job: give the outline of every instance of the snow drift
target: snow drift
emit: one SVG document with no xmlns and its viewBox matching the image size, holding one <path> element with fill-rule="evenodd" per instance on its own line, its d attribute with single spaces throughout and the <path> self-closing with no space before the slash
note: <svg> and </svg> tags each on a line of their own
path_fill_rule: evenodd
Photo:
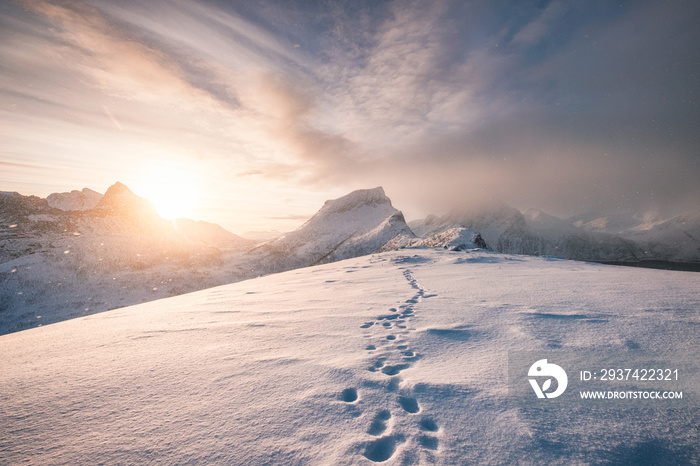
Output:
<svg viewBox="0 0 700 466">
<path fill-rule="evenodd" d="M 0 427 L 0 462 L 11 464 L 142 464 L 146 463 L 371 465 L 376 464 L 698 464 L 700 460 L 700 411 L 690 406 L 675 408 L 662 404 L 644 407 L 614 403 L 601 410 L 552 410 L 539 415 L 520 410 L 508 400 L 508 352 L 548 351 L 577 352 L 592 349 L 609 353 L 666 352 L 691 369 L 687 374 L 698 396 L 700 293 L 694 273 L 616 267 L 478 251 L 452 252 L 441 249 L 405 249 L 296 270 L 76 319 L 0 337 Z"/>
</svg>

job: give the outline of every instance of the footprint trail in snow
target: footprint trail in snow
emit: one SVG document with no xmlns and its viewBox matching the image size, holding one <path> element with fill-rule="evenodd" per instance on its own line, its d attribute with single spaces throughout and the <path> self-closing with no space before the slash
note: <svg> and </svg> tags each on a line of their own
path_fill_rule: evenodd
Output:
<svg viewBox="0 0 700 466">
<path fill-rule="evenodd" d="M 402 267 L 403 275 L 413 291 L 412 295 L 373 320 L 367 321 L 359 327 L 366 331 L 365 336 L 371 339 L 371 343 L 364 348 L 371 357 L 366 371 L 384 375 L 386 382 L 380 385 L 394 402 L 387 406 L 378 406 L 367 428 L 367 434 L 374 438 L 364 443 L 362 453 L 364 457 L 374 462 L 383 462 L 395 457 L 403 452 L 410 457 L 417 457 L 422 450 L 429 460 L 435 459 L 434 455 L 439 449 L 439 427 L 437 422 L 426 414 L 414 394 L 408 379 L 402 376 L 402 372 L 412 367 L 414 362 L 420 359 L 421 355 L 411 349 L 409 342 L 411 335 L 415 330 L 409 322 L 416 316 L 416 308 L 422 300 L 436 295 L 427 295 L 425 290 L 419 285 L 410 268 Z M 364 396 L 365 401 L 371 406 L 372 393 L 368 392 Z M 376 398 L 388 399 L 385 395 Z M 397 265 L 404 261 L 396 261 Z"/>
</svg>

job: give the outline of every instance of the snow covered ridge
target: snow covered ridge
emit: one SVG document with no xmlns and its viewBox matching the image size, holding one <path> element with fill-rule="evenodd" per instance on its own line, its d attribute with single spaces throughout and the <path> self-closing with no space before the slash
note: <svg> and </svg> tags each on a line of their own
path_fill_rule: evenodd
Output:
<svg viewBox="0 0 700 466">
<path fill-rule="evenodd" d="M 540 413 L 520 409 L 508 399 L 508 352 L 576 352 L 594 349 L 609 354 L 643 352 L 672 354 L 696 382 L 700 367 L 697 350 L 700 346 L 700 293 L 696 274 L 604 266 L 589 263 L 493 253 L 488 251 L 452 252 L 441 248 L 392 251 L 277 274 L 72 320 L 0 337 L 0 427 L 0 464 L 250 464 L 331 465 L 700 464 L 700 410 L 681 407 L 612 402 L 599 409 L 543 407 Z"/>
<path fill-rule="evenodd" d="M 449 228 L 428 238 L 418 240 L 410 244 L 411 246 L 434 247 L 442 247 L 454 251 L 463 251 L 471 249 L 489 249 L 485 241 L 477 231 L 462 227 Z"/>
<path fill-rule="evenodd" d="M 239 255 L 252 247 L 253 243 L 210 223 L 184 220 L 167 221 L 159 217 L 149 201 L 135 195 L 124 185 L 118 183 L 108 189 L 93 209 L 77 211 L 66 211 L 50 207 L 46 199 L 3 192 L 0 199 L 0 334 L 114 308 L 183 293 L 233 281 L 237 278 L 233 272 L 222 268 L 229 258 Z"/>
<path fill-rule="evenodd" d="M 58 193 L 50 194 L 46 199 L 50 207 L 66 211 L 81 211 L 93 209 L 97 206 L 103 195 L 88 188 L 85 188 L 81 191 L 74 190 L 70 192 Z"/>
</svg>

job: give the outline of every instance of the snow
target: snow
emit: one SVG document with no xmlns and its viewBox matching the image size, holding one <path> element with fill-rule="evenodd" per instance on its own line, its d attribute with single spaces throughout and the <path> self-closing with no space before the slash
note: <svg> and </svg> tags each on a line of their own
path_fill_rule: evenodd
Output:
<svg viewBox="0 0 700 466">
<path fill-rule="evenodd" d="M 663 219 L 657 211 L 651 211 L 637 212 L 626 210 L 622 210 L 614 213 L 606 215 L 599 212 L 589 212 L 572 217 L 568 221 L 572 224 L 580 228 L 593 231 L 598 231 L 613 234 L 625 234 L 631 232 L 648 230 L 662 223 L 668 219 Z"/>
<path fill-rule="evenodd" d="M 51 207 L 46 199 L 0 191 L 0 334 L 28 328 L 264 275 L 410 246 L 443 247 L 450 249 L 490 248 L 496 251 L 591 260 L 633 261 L 641 259 L 680 260 L 700 259 L 700 215 L 683 215 L 645 230 L 629 231 L 630 239 L 585 230 L 539 211 L 531 210 L 524 213 L 504 205 L 439 218 L 431 216 L 410 226 L 422 236 L 417 238 L 381 188 L 359 190 L 325 204 L 313 217 L 297 230 L 262 244 L 233 234 L 215 224 L 185 219 L 167 221 L 159 217 L 150 202 L 133 194 L 124 184 L 118 183 L 110 187 L 94 209 L 79 211 L 62 211 Z"/>
<path fill-rule="evenodd" d="M 74 190 L 70 192 L 58 193 L 50 194 L 46 199 L 50 207 L 66 211 L 81 211 L 93 209 L 97 206 L 102 197 L 102 194 L 88 188 L 84 188 L 82 191 Z"/>
<path fill-rule="evenodd" d="M 66 212 L 51 208 L 46 200 L 10 193 L 0 194 L 0 334 L 192 291 L 239 280 L 248 276 L 222 266 L 252 247 L 253 242 L 234 235 L 216 224 L 182 219 L 167 221 L 159 217 L 148 201 L 135 195 L 125 186 L 118 183 L 109 189 L 95 209 L 78 212 Z"/>
<path fill-rule="evenodd" d="M 698 391 L 700 332 L 700 291 L 696 274 L 609 266 L 487 252 L 416 248 L 370 255 L 258 278 L 0 336 L 0 463 L 83 464 L 203 463 L 237 464 L 393 464 L 697 464 L 700 460 L 700 412 L 696 409 L 646 408 L 638 413 L 612 407 L 602 412 L 559 412 L 543 417 L 522 411 L 507 401 L 507 351 L 635 351 L 668 352 L 694 368 L 694 390 Z"/>
<path fill-rule="evenodd" d="M 50 209 L 44 200 L 9 194 L 0 212 L 0 307 L 0 334 L 193 291 L 263 275 L 377 252 L 391 243 L 393 248 L 401 247 L 414 238 L 401 213 L 393 207 L 381 188 L 356 191 L 338 199 L 326 202 L 317 214 L 296 231 L 252 249 L 255 242 L 235 235 L 215 224 L 184 219 L 166 221 L 159 217 L 148 201 L 135 195 L 123 184 L 117 183 L 108 189 L 95 209 L 78 213 L 62 212 Z M 5 224 L 20 224 L 17 229 L 5 228 Z"/>
<path fill-rule="evenodd" d="M 417 235 L 424 237 L 431 236 L 456 227 L 464 227 L 478 231 L 489 247 L 497 252 L 543 256 L 547 255 L 577 260 L 634 262 L 647 261 L 700 262 L 700 213 L 689 212 L 664 221 L 655 212 L 635 213 L 625 212 L 603 217 L 600 213 L 589 213 L 564 220 L 532 208 L 523 213 L 505 204 L 481 206 L 464 212 L 456 211 L 439 218 L 430 216 L 421 221 L 413 221 L 408 224 Z"/>
<path fill-rule="evenodd" d="M 644 253 L 644 258 L 677 261 L 691 260 L 700 262 L 700 212 L 677 216 L 667 221 L 657 224 L 646 230 L 627 231 L 626 236 L 632 240 L 640 244 Z"/>
<path fill-rule="evenodd" d="M 437 247 L 441 246 L 448 250 L 458 251 L 481 248 L 488 249 L 487 245 L 480 235 L 477 231 L 461 227 L 449 228 L 428 238 L 420 239 L 410 243 L 411 246 Z"/>
<path fill-rule="evenodd" d="M 298 229 L 266 244 L 253 251 L 251 259 L 259 263 L 258 267 L 266 273 L 281 271 L 340 260 L 376 252 L 391 241 L 402 244 L 407 242 L 414 237 L 401 212 L 394 208 L 381 187 L 372 189 L 358 190 L 340 198 L 328 201 L 314 216 Z"/>
</svg>

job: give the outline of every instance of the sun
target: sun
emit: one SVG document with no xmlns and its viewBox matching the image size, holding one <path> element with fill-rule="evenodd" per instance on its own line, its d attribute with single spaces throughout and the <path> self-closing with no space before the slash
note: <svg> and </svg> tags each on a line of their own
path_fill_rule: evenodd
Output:
<svg viewBox="0 0 700 466">
<path fill-rule="evenodd" d="M 181 167 L 167 166 L 161 166 L 145 169 L 140 176 L 141 180 L 138 187 L 138 194 L 151 202 L 160 216 L 166 219 L 189 218 L 193 216 L 199 195 L 199 188 L 191 171 Z"/>
</svg>

